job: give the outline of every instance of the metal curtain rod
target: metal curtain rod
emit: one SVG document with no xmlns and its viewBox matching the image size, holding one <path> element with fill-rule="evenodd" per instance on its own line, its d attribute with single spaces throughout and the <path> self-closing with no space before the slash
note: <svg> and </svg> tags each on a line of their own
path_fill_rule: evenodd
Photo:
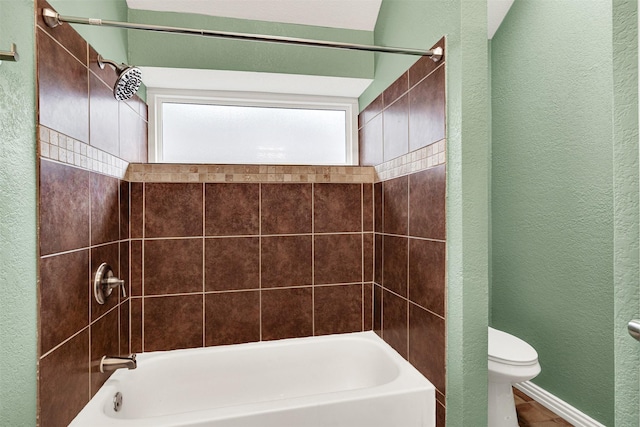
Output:
<svg viewBox="0 0 640 427">
<path fill-rule="evenodd" d="M 430 57 L 435 63 L 443 57 L 443 49 L 439 47 L 426 51 L 422 50 L 354 44 L 338 42 L 333 42 L 278 36 L 239 33 L 164 26 L 112 21 L 93 18 L 70 17 L 61 15 L 49 8 L 45 8 L 42 13 L 44 21 L 49 27 L 54 28 L 65 22 L 86 25 L 91 25 L 129 29 L 202 36 L 207 37 L 287 44 L 340 49 L 400 54 Z"/>
</svg>

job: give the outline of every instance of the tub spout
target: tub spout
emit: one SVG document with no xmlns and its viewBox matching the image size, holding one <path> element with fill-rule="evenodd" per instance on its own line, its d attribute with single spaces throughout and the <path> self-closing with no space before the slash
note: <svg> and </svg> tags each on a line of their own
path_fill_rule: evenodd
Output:
<svg viewBox="0 0 640 427">
<path fill-rule="evenodd" d="M 136 358 L 136 354 L 132 354 L 128 357 L 108 356 L 103 356 L 100 363 L 100 372 L 103 373 L 107 371 L 112 371 L 123 368 L 132 369 L 136 369 L 137 365 Z"/>
</svg>

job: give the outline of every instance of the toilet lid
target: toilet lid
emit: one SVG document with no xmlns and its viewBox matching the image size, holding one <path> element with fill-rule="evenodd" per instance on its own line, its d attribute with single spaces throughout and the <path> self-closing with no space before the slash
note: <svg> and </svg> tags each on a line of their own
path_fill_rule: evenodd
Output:
<svg viewBox="0 0 640 427">
<path fill-rule="evenodd" d="M 488 336 L 488 354 L 489 360 L 502 363 L 514 365 L 529 365 L 537 362 L 538 355 L 535 349 L 526 342 L 514 336 L 502 331 L 489 327 Z"/>
</svg>

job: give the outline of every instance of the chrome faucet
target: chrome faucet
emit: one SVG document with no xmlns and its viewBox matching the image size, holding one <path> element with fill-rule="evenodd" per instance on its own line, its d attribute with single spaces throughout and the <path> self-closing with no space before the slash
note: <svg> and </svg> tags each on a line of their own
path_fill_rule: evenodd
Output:
<svg viewBox="0 0 640 427">
<path fill-rule="evenodd" d="M 132 369 L 136 369 L 137 365 L 135 352 L 128 357 L 110 356 L 103 356 L 100 362 L 100 372 L 103 373 L 107 371 L 113 371 L 122 368 Z"/>
</svg>

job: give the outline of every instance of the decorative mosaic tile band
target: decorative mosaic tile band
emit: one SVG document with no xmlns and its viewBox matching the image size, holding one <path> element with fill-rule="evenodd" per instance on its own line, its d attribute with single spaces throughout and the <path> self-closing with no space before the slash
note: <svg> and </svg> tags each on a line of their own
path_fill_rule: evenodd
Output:
<svg viewBox="0 0 640 427">
<path fill-rule="evenodd" d="M 41 125 L 39 129 L 39 153 L 41 157 L 57 161 L 132 182 L 287 182 L 295 183 L 306 182 L 331 183 L 370 183 L 383 181 L 446 163 L 445 145 L 445 139 L 374 167 L 346 166 L 223 165 L 165 164 L 131 164 L 115 156 Z"/>
<path fill-rule="evenodd" d="M 386 162 L 379 165 L 375 166 L 375 182 L 379 182 L 427 169 L 442 164 L 446 163 L 446 151 L 445 153 L 446 140 L 444 139 L 437 142 L 404 155 Z"/>
<path fill-rule="evenodd" d="M 72 165 L 87 170 L 118 178 L 123 179 L 128 166 L 127 162 L 111 154 L 98 149 L 80 141 L 71 138 L 56 131 L 40 125 L 39 128 L 39 153 L 41 157 Z"/>
<path fill-rule="evenodd" d="M 131 182 L 226 182 L 284 182 L 299 183 L 303 182 L 332 183 L 373 183 L 374 177 L 374 167 L 344 166 L 283 166 L 261 165 L 217 165 L 153 164 L 133 164 L 129 165 L 125 179 Z"/>
</svg>

